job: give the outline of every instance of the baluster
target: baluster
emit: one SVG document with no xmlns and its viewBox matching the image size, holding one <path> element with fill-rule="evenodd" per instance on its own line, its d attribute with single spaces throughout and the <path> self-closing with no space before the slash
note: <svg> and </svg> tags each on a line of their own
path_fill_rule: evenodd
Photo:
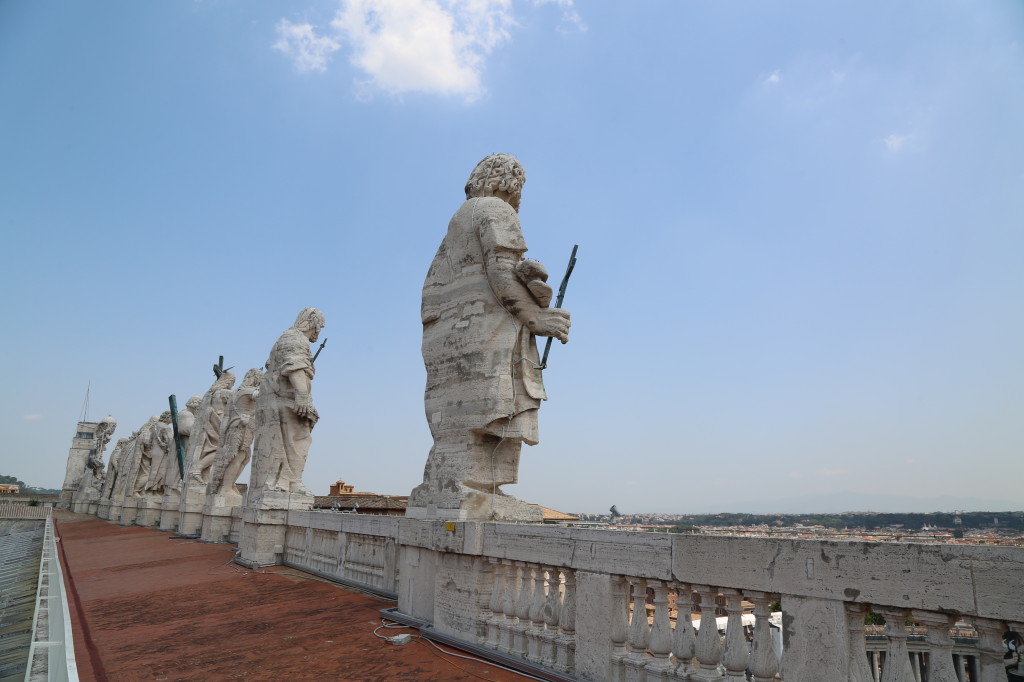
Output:
<svg viewBox="0 0 1024 682">
<path fill-rule="evenodd" d="M 648 661 L 647 648 L 650 631 L 647 615 L 646 605 L 647 585 L 646 580 L 642 578 L 627 578 L 631 585 L 632 603 L 632 612 L 628 642 L 629 653 L 625 661 L 626 682 L 645 682 L 644 668 Z"/>
<path fill-rule="evenodd" d="M 914 682 L 922 682 L 922 672 L 921 668 L 922 664 L 922 652 L 909 652 L 912 673 L 914 678 Z"/>
<path fill-rule="evenodd" d="M 501 560 L 490 556 L 488 560 L 492 565 L 494 580 L 489 606 L 491 614 L 488 620 L 486 647 L 493 649 L 498 649 L 500 638 L 500 622 L 504 616 L 502 609 L 505 587 L 505 567 Z"/>
<path fill-rule="evenodd" d="M 545 624 L 544 615 L 545 595 L 544 591 L 545 575 L 545 567 L 538 565 L 534 565 L 533 571 L 532 597 L 529 609 L 530 626 L 528 633 L 528 642 L 527 659 L 536 662 L 540 662 L 542 658 L 543 638 Z"/>
<path fill-rule="evenodd" d="M 953 642 L 949 632 L 956 619 L 954 616 L 931 612 L 914 610 L 913 614 L 915 620 L 927 626 L 926 641 L 928 648 L 927 682 L 958 682 L 955 665 L 952 654 Z"/>
<path fill-rule="evenodd" d="M 718 671 L 718 666 L 721 661 L 722 649 L 721 642 L 717 627 L 716 600 L 718 589 L 705 585 L 694 585 L 694 590 L 700 594 L 701 601 L 700 608 L 701 617 L 700 626 L 696 640 L 695 656 L 701 666 L 696 674 L 691 676 L 699 680 L 707 680 L 719 682 L 725 679 Z"/>
<path fill-rule="evenodd" d="M 676 605 L 677 613 L 675 629 L 673 635 L 673 655 L 676 661 L 675 677 L 679 680 L 691 680 L 690 674 L 693 670 L 692 661 L 695 654 L 696 634 L 692 624 L 692 591 L 689 585 L 682 583 L 676 583 Z"/>
<path fill-rule="evenodd" d="M 575 668 L 576 641 L 575 634 L 576 612 L 576 582 L 574 569 L 562 569 L 565 577 L 563 602 L 559 617 L 559 658 L 556 669 L 570 674 L 574 672 Z"/>
<path fill-rule="evenodd" d="M 722 664 L 726 670 L 726 678 L 744 680 L 749 660 L 749 651 L 742 623 L 742 596 L 739 591 L 732 589 L 722 589 L 721 593 L 726 597 L 726 607 L 728 618 Z"/>
<path fill-rule="evenodd" d="M 1005 651 L 1003 644 L 1002 636 L 1006 629 L 1003 622 L 994 620 L 977 618 L 972 620 L 978 635 L 978 666 L 980 674 L 980 682 L 1005 682 L 1006 678 L 1005 668 L 1003 664 L 1003 655 Z"/>
<path fill-rule="evenodd" d="M 507 653 L 512 653 L 514 649 L 514 624 L 516 604 L 518 598 L 519 582 L 518 575 L 520 562 L 514 562 L 510 560 L 504 560 L 506 567 L 506 581 L 507 587 L 503 604 L 503 611 L 504 617 L 501 622 L 501 643 L 500 650 Z"/>
<path fill-rule="evenodd" d="M 1017 635 L 1016 642 L 1014 648 L 1017 658 L 1017 665 L 1009 669 L 1019 675 L 1024 676 L 1024 641 L 1020 638 L 1024 638 L 1024 623 L 1013 622 L 1008 624 L 1009 629 Z"/>
<path fill-rule="evenodd" d="M 965 663 L 964 656 L 957 654 L 953 654 L 954 666 L 958 682 L 966 682 Z"/>
<path fill-rule="evenodd" d="M 770 624 L 770 614 L 771 594 L 757 591 L 746 591 L 745 595 L 754 605 L 755 625 L 751 647 L 749 668 L 753 682 L 773 682 L 778 671 L 778 660 L 775 653 Z M 864 666 L 867 671 L 865 659 Z"/>
<path fill-rule="evenodd" d="M 869 655 L 866 649 L 866 638 L 864 620 L 869 609 L 867 605 L 858 603 L 845 603 L 847 629 L 849 640 L 849 682 L 878 682 L 878 677 L 876 660 L 873 654 Z"/>
<path fill-rule="evenodd" d="M 527 651 L 527 631 L 530 625 L 529 616 L 529 610 L 532 594 L 532 566 L 525 562 L 516 562 L 520 567 L 520 585 L 515 609 L 514 638 L 514 653 L 525 658 Z"/>
<path fill-rule="evenodd" d="M 493 616 L 490 606 L 495 586 L 494 567 L 487 558 L 479 557 L 474 560 L 475 570 L 478 576 L 479 592 L 478 601 L 479 613 L 477 629 L 477 643 L 482 646 L 486 645 L 489 632 L 489 625 Z"/>
<path fill-rule="evenodd" d="M 907 645 L 908 633 L 905 624 L 906 614 L 904 610 L 895 608 L 878 608 L 874 610 L 880 614 L 886 619 L 886 634 L 888 638 L 888 644 L 881 682 L 913 682 L 913 674 L 911 669 Z"/>
<path fill-rule="evenodd" d="M 646 665 L 648 682 L 667 682 L 670 678 L 670 674 L 673 668 L 669 658 L 672 648 L 672 632 L 668 604 L 668 586 L 665 581 L 654 580 L 650 582 L 654 595 L 654 609 L 653 622 L 650 633 L 649 648 L 652 658 Z"/>
<path fill-rule="evenodd" d="M 545 625 L 542 664 L 550 668 L 554 669 L 558 660 L 557 651 L 558 628 L 561 603 L 561 586 L 559 569 L 552 567 L 547 567 L 547 590 L 543 613 L 543 618 Z"/>
<path fill-rule="evenodd" d="M 628 653 L 626 646 L 629 635 L 629 605 L 628 584 L 624 576 L 614 575 L 611 578 L 611 637 L 612 643 L 610 679 L 614 682 L 622 682 L 625 676 L 624 661 Z"/>
</svg>

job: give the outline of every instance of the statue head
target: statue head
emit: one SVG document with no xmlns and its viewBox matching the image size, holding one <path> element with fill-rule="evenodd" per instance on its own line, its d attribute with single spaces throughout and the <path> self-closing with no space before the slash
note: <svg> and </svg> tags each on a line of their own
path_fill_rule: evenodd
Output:
<svg viewBox="0 0 1024 682">
<path fill-rule="evenodd" d="M 218 391 L 224 389 L 231 389 L 235 382 L 235 375 L 228 370 L 224 370 L 218 378 L 216 379 L 208 390 L 206 395 L 211 396 Z"/>
<path fill-rule="evenodd" d="M 305 334 L 311 343 L 317 341 L 320 330 L 325 326 L 325 317 L 323 313 L 317 309 L 312 307 L 308 307 L 300 311 L 293 326 Z"/>
<path fill-rule="evenodd" d="M 201 406 L 202 400 L 201 396 L 195 395 L 187 400 L 186 404 L 186 408 L 191 412 L 195 413 L 199 408 Z"/>
<path fill-rule="evenodd" d="M 506 154 L 496 153 L 488 156 L 479 162 L 472 172 L 465 186 L 466 198 L 476 197 L 497 196 L 505 200 L 518 212 L 520 204 L 522 189 L 526 181 L 524 169 L 514 157 Z"/>
<path fill-rule="evenodd" d="M 159 416 L 159 421 L 164 424 L 170 424 L 172 420 L 172 416 L 170 410 L 164 412 Z"/>
<path fill-rule="evenodd" d="M 241 387 L 257 387 L 260 383 L 263 376 L 263 371 L 258 368 L 253 368 L 246 373 L 242 381 Z"/>
</svg>

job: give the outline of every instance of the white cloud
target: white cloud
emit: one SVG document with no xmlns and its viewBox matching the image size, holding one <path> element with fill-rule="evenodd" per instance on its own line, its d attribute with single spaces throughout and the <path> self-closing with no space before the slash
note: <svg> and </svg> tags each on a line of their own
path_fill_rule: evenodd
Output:
<svg viewBox="0 0 1024 682">
<path fill-rule="evenodd" d="M 558 6 L 562 9 L 562 25 L 559 30 L 565 33 L 570 29 L 580 32 L 585 32 L 588 28 L 575 8 L 573 0 L 534 0 L 534 5 L 554 4 Z"/>
<path fill-rule="evenodd" d="M 346 0 L 331 25 L 352 47 L 351 62 L 370 77 L 362 84 L 369 90 L 397 94 L 408 92 L 429 92 L 450 95 L 462 95 L 471 100 L 483 92 L 481 76 L 485 57 L 510 38 L 509 30 L 515 23 L 509 11 L 511 0 Z"/>
<path fill-rule="evenodd" d="M 472 101 L 484 92 L 482 78 L 487 57 L 497 48 L 511 39 L 511 30 L 517 25 L 511 10 L 514 0 L 341 0 L 341 5 L 328 30 L 319 35 L 315 27 L 308 23 L 294 24 L 283 18 L 277 25 L 279 40 L 273 47 L 292 58 L 298 71 L 324 71 L 333 52 L 345 45 L 350 61 L 364 75 L 356 81 L 367 98 L 377 92 L 395 95 L 412 92 L 460 96 Z M 588 30 L 571 0 L 529 0 L 532 6 L 553 4 L 561 10 L 561 32 Z"/>
<path fill-rule="evenodd" d="M 888 150 L 895 153 L 904 148 L 908 141 L 912 139 L 912 135 L 904 135 L 893 133 L 884 139 L 884 142 Z"/>
<path fill-rule="evenodd" d="M 793 478 L 800 478 L 802 477 L 802 473 L 798 471 L 793 471 L 789 472 L 788 477 Z"/>
<path fill-rule="evenodd" d="M 38 420 L 43 418 L 43 415 L 39 414 L 27 414 L 22 417 L 25 420 Z"/>
<path fill-rule="evenodd" d="M 293 24 L 286 19 L 281 19 L 276 26 L 279 39 L 272 47 L 291 57 L 297 70 L 301 72 L 318 71 L 325 71 L 331 54 L 341 48 L 341 44 L 329 36 L 318 36 L 312 24 Z"/>
<path fill-rule="evenodd" d="M 829 477 L 842 476 L 849 473 L 848 469 L 821 469 L 816 472 L 818 476 Z"/>
<path fill-rule="evenodd" d="M 781 82 L 782 77 L 780 70 L 776 69 L 769 75 L 765 78 L 763 82 L 768 85 L 775 85 Z"/>
</svg>

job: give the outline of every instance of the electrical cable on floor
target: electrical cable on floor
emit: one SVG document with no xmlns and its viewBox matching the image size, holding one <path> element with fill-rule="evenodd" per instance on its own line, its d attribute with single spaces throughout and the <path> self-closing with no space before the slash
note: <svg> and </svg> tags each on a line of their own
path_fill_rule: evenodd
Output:
<svg viewBox="0 0 1024 682">
<path fill-rule="evenodd" d="M 458 653 L 444 649 L 435 642 L 421 634 L 409 635 L 412 640 L 420 643 L 425 642 L 441 653 L 501 669 L 540 682 L 547 682 L 542 678 L 478 657 Z M 381 619 L 382 625 L 374 629 L 372 634 L 381 639 L 397 644 L 394 639 L 377 634 L 379 630 L 384 628 L 417 630 L 417 628 Z M 490 678 L 486 678 L 474 673 L 435 653 L 438 657 L 459 669 L 477 678 L 493 682 Z"/>
</svg>

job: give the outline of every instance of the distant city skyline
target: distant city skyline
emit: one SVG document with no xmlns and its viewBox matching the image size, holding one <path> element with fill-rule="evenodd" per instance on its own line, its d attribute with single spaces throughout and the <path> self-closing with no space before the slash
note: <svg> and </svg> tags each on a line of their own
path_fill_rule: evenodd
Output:
<svg viewBox="0 0 1024 682">
<path fill-rule="evenodd" d="M 538 446 L 523 449 L 519 483 L 505 492 L 562 511 L 638 510 L 671 512 L 1021 509 L 1024 472 L 1024 229 L 1024 44 L 1024 5 L 1010 0 L 743 4 L 657 1 L 653 3 L 411 0 L 274 3 L 140 3 L 117 0 L 95 7 L 62 1 L 0 5 L 0 125 L 9 132 L 0 161 L 0 217 L 8 258 L 0 278 L 6 371 L 0 395 L 1 473 L 57 489 L 89 382 L 91 418 L 119 421 L 111 446 L 177 399 L 206 392 L 219 354 L 238 375 L 264 364 L 272 343 L 304 306 L 317 306 L 328 318 L 312 391 L 319 415 L 304 481 L 318 495 L 339 478 L 367 491 L 404 495 L 420 482 L 431 441 L 424 412 L 419 291 L 473 164 L 495 150 L 517 155 L 527 173 L 521 216 L 530 251 L 558 279 L 574 242 L 581 246 L 565 306 L 573 315 L 569 343 L 551 351 Z"/>
</svg>

